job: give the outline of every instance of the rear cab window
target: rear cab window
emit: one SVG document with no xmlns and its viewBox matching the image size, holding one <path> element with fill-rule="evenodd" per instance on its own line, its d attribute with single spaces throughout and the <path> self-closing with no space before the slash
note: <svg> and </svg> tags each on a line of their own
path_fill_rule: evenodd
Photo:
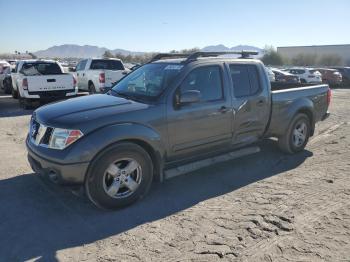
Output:
<svg viewBox="0 0 350 262">
<path fill-rule="evenodd" d="M 260 92 L 261 90 L 259 79 L 258 71 L 256 66 L 252 65 L 244 65 L 233 64 L 229 65 L 232 82 L 233 86 L 234 96 L 238 98 L 242 97 L 251 96 L 252 96 Z"/>
<path fill-rule="evenodd" d="M 122 62 L 118 60 L 107 60 L 99 59 L 101 60 L 95 59 L 97 60 L 92 60 L 90 67 L 91 70 L 97 70 L 101 69 L 106 70 L 125 70 L 124 66 Z"/>
<path fill-rule="evenodd" d="M 31 63 L 24 63 L 20 71 L 20 73 L 21 73 L 27 76 L 46 75 L 54 75 L 63 74 L 62 70 L 61 69 L 57 63 L 41 62 L 35 62 Z"/>
</svg>

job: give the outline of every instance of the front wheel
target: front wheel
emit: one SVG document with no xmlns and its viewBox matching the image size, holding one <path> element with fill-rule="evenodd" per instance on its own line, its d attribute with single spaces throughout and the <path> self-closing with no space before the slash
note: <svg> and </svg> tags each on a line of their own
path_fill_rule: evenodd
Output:
<svg viewBox="0 0 350 262">
<path fill-rule="evenodd" d="M 305 147 L 308 141 L 310 134 L 311 129 L 311 125 L 310 120 L 307 115 L 300 113 L 295 116 L 292 121 L 288 129 L 284 135 L 278 139 L 280 149 L 284 152 L 291 154 L 296 153 L 302 151 Z"/>
<path fill-rule="evenodd" d="M 144 149 L 137 145 L 132 143 L 118 143 L 104 152 L 92 162 L 91 166 L 85 180 L 85 190 L 88 197 L 97 207 L 107 209 L 114 209 L 126 206 L 131 204 L 144 196 L 150 188 L 153 176 L 153 168 L 152 161 L 149 155 Z"/>
</svg>

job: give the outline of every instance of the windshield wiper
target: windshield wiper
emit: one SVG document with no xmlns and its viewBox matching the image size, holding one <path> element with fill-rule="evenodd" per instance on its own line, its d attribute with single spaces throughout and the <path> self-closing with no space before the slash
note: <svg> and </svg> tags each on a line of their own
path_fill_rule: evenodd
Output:
<svg viewBox="0 0 350 262">
<path fill-rule="evenodd" d="M 119 92 L 115 91 L 112 89 L 111 89 L 117 96 L 128 99 L 129 100 L 133 100 L 137 102 L 144 102 L 141 98 L 137 96 L 132 94 Z"/>
</svg>

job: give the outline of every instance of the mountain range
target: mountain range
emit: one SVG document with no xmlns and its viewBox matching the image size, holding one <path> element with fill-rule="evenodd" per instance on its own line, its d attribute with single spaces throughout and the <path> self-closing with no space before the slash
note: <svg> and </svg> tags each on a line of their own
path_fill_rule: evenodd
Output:
<svg viewBox="0 0 350 262">
<path fill-rule="evenodd" d="M 62 58 L 73 57 L 78 58 L 101 57 L 105 51 L 109 51 L 113 54 L 119 53 L 125 55 L 137 55 L 146 53 L 144 52 L 139 52 L 131 51 L 123 49 L 110 49 L 103 47 L 94 46 L 88 45 L 82 45 L 65 44 L 51 47 L 45 50 L 41 50 L 33 53 L 37 56 L 41 58 Z M 213 52 L 224 51 L 231 51 L 252 50 L 261 52 L 262 49 L 253 46 L 241 45 L 235 46 L 230 48 L 220 44 L 221 45 L 217 45 L 207 46 L 201 49 L 203 51 L 209 51 Z"/>
</svg>

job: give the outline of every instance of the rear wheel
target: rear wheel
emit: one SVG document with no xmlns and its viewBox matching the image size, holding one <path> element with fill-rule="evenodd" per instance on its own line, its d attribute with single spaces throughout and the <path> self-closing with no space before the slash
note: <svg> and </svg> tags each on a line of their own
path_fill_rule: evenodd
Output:
<svg viewBox="0 0 350 262">
<path fill-rule="evenodd" d="M 4 92 L 7 94 L 11 94 L 13 89 L 12 88 L 12 84 L 9 80 L 5 79 L 3 83 L 4 88 Z"/>
<path fill-rule="evenodd" d="M 132 143 L 119 143 L 103 152 L 97 159 L 93 161 L 90 168 L 85 181 L 85 190 L 89 199 L 99 208 L 112 209 L 123 207 L 131 204 L 144 196 L 150 188 L 153 175 L 153 168 L 152 161 L 149 155 L 144 149 L 137 145 Z"/>
<path fill-rule="evenodd" d="M 300 113 L 294 117 L 285 135 L 279 138 L 279 146 L 282 151 L 291 154 L 296 153 L 302 151 L 305 147 L 308 141 L 310 135 L 311 127 L 310 120 L 307 115 Z"/>
<path fill-rule="evenodd" d="M 31 108 L 31 101 L 29 99 L 23 98 L 20 94 L 19 92 L 18 94 L 18 99 L 20 107 L 26 110 Z"/>
<path fill-rule="evenodd" d="M 96 90 L 94 84 L 91 82 L 90 82 L 88 87 L 89 89 L 89 93 L 91 94 L 95 94 L 96 92 Z"/>
<path fill-rule="evenodd" d="M 13 89 L 12 88 L 12 93 L 11 91 L 12 96 L 14 99 L 18 99 L 18 91 L 17 91 Z"/>
</svg>

